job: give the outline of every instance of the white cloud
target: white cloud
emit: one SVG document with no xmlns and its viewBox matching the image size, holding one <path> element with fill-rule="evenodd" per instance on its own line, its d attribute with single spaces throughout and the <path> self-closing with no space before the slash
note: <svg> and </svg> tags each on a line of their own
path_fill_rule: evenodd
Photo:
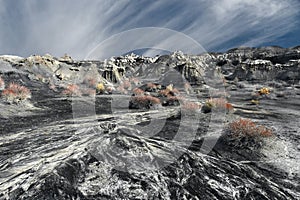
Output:
<svg viewBox="0 0 300 200">
<path fill-rule="evenodd" d="M 149 1 L 145 0 L 137 1 L 121 0 L 123 1 L 97 0 L 82 1 L 76 0 L 68 0 L 64 1 L 56 0 L 35 0 L 13 1 L 0 1 L 0 54 L 16 54 L 26 56 L 33 54 L 42 54 L 48 52 L 57 56 L 67 53 L 76 58 L 84 58 L 88 52 L 101 42 L 114 34 L 130 29 L 142 27 L 163 27 L 182 32 L 195 39 L 207 49 L 220 49 L 224 46 L 245 45 L 255 46 L 269 41 L 273 41 L 294 29 L 297 22 L 296 16 L 299 11 L 299 2 L 295 0 L 218 0 L 210 1 L 206 0 L 166 1 Z M 137 38 L 136 43 L 142 43 L 141 38 Z"/>
</svg>

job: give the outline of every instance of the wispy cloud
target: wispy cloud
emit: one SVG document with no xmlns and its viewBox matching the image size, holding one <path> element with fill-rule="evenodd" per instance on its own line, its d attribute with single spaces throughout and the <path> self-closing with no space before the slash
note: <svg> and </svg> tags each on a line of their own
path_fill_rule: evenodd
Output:
<svg viewBox="0 0 300 200">
<path fill-rule="evenodd" d="M 83 58 L 97 45 L 114 34 L 131 29 L 143 27 L 163 27 L 181 32 L 194 39 L 208 50 L 218 50 L 234 46 L 245 45 L 256 46 L 267 42 L 271 42 L 291 31 L 296 27 L 300 4 L 298 0 L 218 0 L 210 1 L 206 0 L 166 1 L 131 0 L 114 1 L 106 0 L 91 0 L 87 1 L 75 0 L 0 0 L 0 54 L 15 54 L 25 56 L 32 54 L 41 54 L 48 53 L 58 56 L 67 53 L 78 59 Z M 141 42 L 141 38 L 136 38 L 136 42 Z M 133 45 L 134 41 L 127 45 Z"/>
</svg>

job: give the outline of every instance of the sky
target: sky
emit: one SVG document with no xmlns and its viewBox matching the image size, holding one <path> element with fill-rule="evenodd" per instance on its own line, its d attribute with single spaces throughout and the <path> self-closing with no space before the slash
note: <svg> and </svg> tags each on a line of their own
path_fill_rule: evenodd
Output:
<svg viewBox="0 0 300 200">
<path fill-rule="evenodd" d="M 15 55 L 25 57 L 35 54 L 43 55 L 47 53 L 59 57 L 65 54 L 71 55 L 75 59 L 84 59 L 101 52 L 111 52 L 107 56 L 123 52 L 118 50 L 131 51 L 138 47 L 160 48 L 171 51 L 175 49 L 184 51 L 190 47 L 192 42 L 198 45 L 199 49 L 193 49 L 192 54 L 198 51 L 225 51 L 234 47 L 245 46 L 255 47 L 272 45 L 286 47 L 300 46 L 300 0 L 171 0 L 89 0 L 85 1 L 79 0 L 0 0 L 0 55 Z"/>
</svg>

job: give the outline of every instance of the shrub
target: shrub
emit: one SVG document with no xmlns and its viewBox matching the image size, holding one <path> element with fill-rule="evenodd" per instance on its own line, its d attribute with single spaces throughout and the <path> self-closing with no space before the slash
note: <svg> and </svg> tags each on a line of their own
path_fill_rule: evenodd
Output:
<svg viewBox="0 0 300 200">
<path fill-rule="evenodd" d="M 270 89 L 265 87 L 261 88 L 258 92 L 259 95 L 266 95 L 270 94 Z"/>
<path fill-rule="evenodd" d="M 6 89 L 2 91 L 2 97 L 4 97 L 7 101 L 12 102 L 17 102 L 25 100 L 29 98 L 31 98 L 31 93 L 29 89 L 24 86 L 22 86 L 18 84 L 14 83 L 10 83 Z"/>
<path fill-rule="evenodd" d="M 160 99 L 152 96 L 143 95 L 141 96 L 133 96 L 130 101 L 130 108 L 138 109 L 141 108 L 150 108 L 152 106 L 161 104 L 161 103 Z"/>
<path fill-rule="evenodd" d="M 269 137 L 273 135 L 272 130 L 267 128 L 264 126 L 257 125 L 256 123 L 248 119 L 239 119 L 229 124 L 229 130 L 232 136 L 237 137 Z"/>
<path fill-rule="evenodd" d="M 68 96 L 73 96 L 71 95 L 77 96 L 81 96 L 81 94 L 82 94 L 80 89 L 78 85 L 72 84 L 71 84 L 67 86 L 65 90 L 62 91 L 62 94 Z"/>
<path fill-rule="evenodd" d="M 210 98 L 210 99 L 206 101 L 206 105 L 211 108 L 223 109 L 227 109 L 225 110 L 229 111 L 233 110 L 233 108 L 232 104 L 228 103 L 226 99 L 224 98 Z"/>
<path fill-rule="evenodd" d="M 188 102 L 183 102 L 185 103 L 181 106 L 181 110 L 182 109 L 186 111 L 194 112 L 199 110 L 201 107 L 201 105 L 199 103 L 187 101 Z"/>
<path fill-rule="evenodd" d="M 96 89 L 97 93 L 100 93 L 101 94 L 105 92 L 105 85 L 103 83 L 99 83 L 96 85 Z"/>
<path fill-rule="evenodd" d="M 133 88 L 133 93 L 136 95 L 142 95 L 146 92 L 145 91 L 139 88 L 135 88 L 134 90 Z"/>
<path fill-rule="evenodd" d="M 5 88 L 5 84 L 4 80 L 0 77 L 0 90 L 3 90 Z"/>
</svg>

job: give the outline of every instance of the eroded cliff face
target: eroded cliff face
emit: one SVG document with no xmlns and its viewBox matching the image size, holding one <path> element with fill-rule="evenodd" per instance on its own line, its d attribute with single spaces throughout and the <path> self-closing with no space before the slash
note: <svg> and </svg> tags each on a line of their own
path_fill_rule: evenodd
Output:
<svg viewBox="0 0 300 200">
<path fill-rule="evenodd" d="M 185 55 L 179 52 L 152 58 L 133 55 L 121 56 L 102 61 L 76 61 L 68 56 L 56 58 L 49 55 L 24 58 L 12 56 L 0 56 L 0 76 L 5 84 L 1 89 L 0 110 L 0 199 L 296 199 L 300 198 L 299 178 L 300 104 L 300 48 L 285 49 L 277 47 L 265 48 L 240 48 L 231 50 L 225 53 L 210 53 L 199 55 Z M 228 137 L 228 123 L 241 117 L 251 119 L 260 124 L 272 128 L 273 137 L 254 139 L 236 139 Z M 32 95 L 24 100 L 9 101 L 2 92 L 12 83 L 28 87 Z M 226 107 L 221 109 L 213 107 L 213 99 L 227 98 Z"/>
</svg>

